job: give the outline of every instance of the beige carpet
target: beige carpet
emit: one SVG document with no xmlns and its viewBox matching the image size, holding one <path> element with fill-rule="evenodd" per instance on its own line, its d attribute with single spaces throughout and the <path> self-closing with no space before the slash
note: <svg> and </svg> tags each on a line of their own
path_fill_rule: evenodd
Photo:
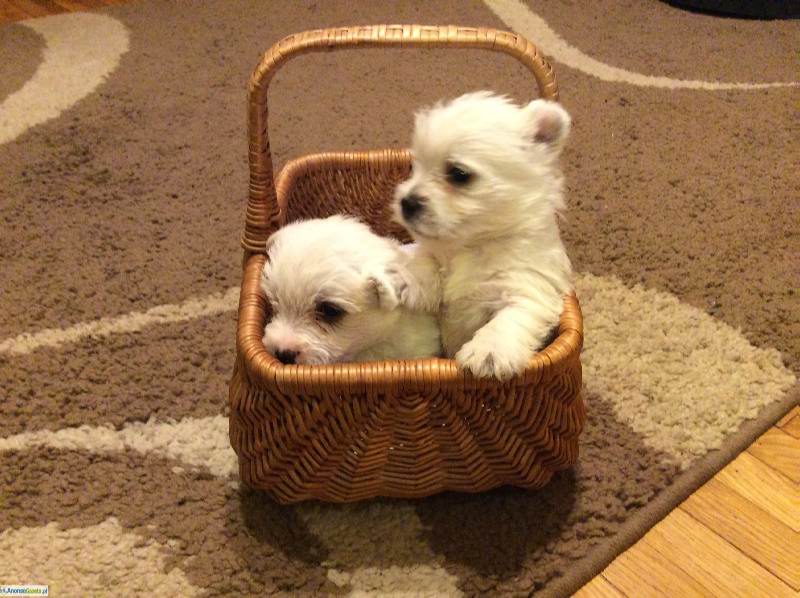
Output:
<svg viewBox="0 0 800 598">
<path fill-rule="evenodd" d="M 798 401 L 800 362 L 798 110 L 796 47 L 800 23 L 724 19 L 681 11 L 660 2 L 550 2 L 429 0 L 425 2 L 153 1 L 0 26 L 0 527 L 0 583 L 48 583 L 53 595 L 424 595 L 565 595 L 578 587 Z M 539 43 L 552 60 L 575 125 L 564 159 L 570 202 L 565 237 L 576 268 L 587 333 L 583 362 L 588 419 L 578 466 L 536 493 L 504 489 L 480 495 L 443 495 L 420 501 L 378 500 L 350 506 L 315 504 L 282 507 L 239 487 L 225 416 L 241 258 L 239 246 L 246 192 L 245 84 L 262 51 L 285 34 L 309 28 L 374 22 L 458 23 L 512 29 Z M 276 78 L 271 96 L 273 148 L 279 162 L 315 150 L 404 146 L 416 107 L 472 89 L 491 88 L 526 100 L 536 87 L 512 60 L 475 51 L 386 51 L 300 57 Z"/>
</svg>

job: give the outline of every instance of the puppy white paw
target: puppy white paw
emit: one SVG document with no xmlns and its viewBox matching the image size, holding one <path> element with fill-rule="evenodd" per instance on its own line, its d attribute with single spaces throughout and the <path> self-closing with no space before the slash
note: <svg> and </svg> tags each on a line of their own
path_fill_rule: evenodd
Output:
<svg viewBox="0 0 800 598">
<path fill-rule="evenodd" d="M 398 307 L 400 303 L 400 298 L 394 283 L 390 276 L 380 273 L 375 273 L 367 276 L 367 285 L 376 296 L 378 304 L 382 309 L 388 310 L 392 310 Z"/>
<path fill-rule="evenodd" d="M 409 307 L 408 300 L 411 290 L 409 285 L 407 273 L 400 267 L 396 265 L 389 265 L 386 269 L 385 275 L 387 280 L 394 290 L 398 298 L 399 303 L 408 307 Z"/>
<path fill-rule="evenodd" d="M 475 338 L 466 344 L 455 355 L 456 361 L 462 368 L 471 372 L 475 377 L 484 378 L 492 377 L 502 380 L 506 380 L 524 371 L 530 358 L 530 352 L 523 350 L 521 351 L 509 345 L 499 346 L 496 341 L 491 344 Z"/>
<path fill-rule="evenodd" d="M 413 275 L 401 266 L 389 266 L 386 271 L 386 277 L 394 289 L 398 299 L 399 304 L 411 310 L 433 311 L 429 305 L 430 301 L 426 299 L 426 290 L 421 287 L 413 277 Z"/>
<path fill-rule="evenodd" d="M 399 293 L 399 297 L 400 303 L 410 309 L 415 310 L 429 311 L 428 301 L 426 302 L 424 293 L 422 292 L 416 287 L 412 285 L 403 283 L 400 288 Z"/>
</svg>

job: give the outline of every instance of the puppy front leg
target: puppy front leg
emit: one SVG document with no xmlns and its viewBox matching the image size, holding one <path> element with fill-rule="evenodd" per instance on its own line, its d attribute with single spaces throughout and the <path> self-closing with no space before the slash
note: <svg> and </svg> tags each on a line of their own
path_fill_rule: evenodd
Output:
<svg viewBox="0 0 800 598">
<path fill-rule="evenodd" d="M 439 264 L 432 256 L 415 244 L 402 247 L 407 258 L 403 263 L 397 264 L 391 269 L 391 275 L 394 281 L 398 296 L 401 304 L 410 309 L 430 313 L 437 313 L 440 307 L 441 299 L 441 278 Z"/>
<path fill-rule="evenodd" d="M 455 358 L 459 365 L 477 377 L 493 377 L 504 380 L 524 371 L 535 352 L 543 343 L 552 329 L 553 323 L 538 315 L 532 307 L 524 304 L 512 304 L 501 309 L 456 353 Z"/>
</svg>

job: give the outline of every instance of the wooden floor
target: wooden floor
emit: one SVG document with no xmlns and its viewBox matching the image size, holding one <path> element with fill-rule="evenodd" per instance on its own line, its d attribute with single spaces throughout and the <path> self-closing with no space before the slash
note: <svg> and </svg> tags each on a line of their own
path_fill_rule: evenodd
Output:
<svg viewBox="0 0 800 598">
<path fill-rule="evenodd" d="M 712 596 L 772 597 L 800 596 L 800 408 L 796 407 L 711 480 L 692 495 L 575 595 L 581 598 L 601 597 Z"/>
<path fill-rule="evenodd" d="M 580 598 L 617 598 L 627 596 L 633 598 L 673 596 L 769 597 L 800 596 L 800 408 L 796 408 L 736 459 L 678 507 L 576 594 Z M 0 0 L 0 23 L 69 11 L 82 10 L 122 3 L 127 0 Z"/>
<path fill-rule="evenodd" d="M 111 5 L 123 3 L 127 0 L 0 0 L 0 24 L 31 18 L 45 16 L 59 13 L 93 9 Z"/>
</svg>

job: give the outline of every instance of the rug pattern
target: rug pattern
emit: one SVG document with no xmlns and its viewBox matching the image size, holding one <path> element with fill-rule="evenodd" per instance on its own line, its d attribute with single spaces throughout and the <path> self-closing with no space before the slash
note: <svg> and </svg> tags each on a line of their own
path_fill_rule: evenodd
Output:
<svg viewBox="0 0 800 598">
<path fill-rule="evenodd" d="M 575 589 L 658 518 L 657 501 L 674 503 L 710 474 L 758 428 L 766 427 L 798 401 L 800 310 L 795 266 L 800 255 L 800 174 L 794 166 L 798 125 L 793 57 L 800 23 L 743 21 L 683 12 L 665 4 L 603 0 L 587 5 L 502 0 L 408 3 L 219 0 L 171 2 L 148 0 L 89 13 L 63 15 L 0 27 L 0 82 L 0 417 L 0 583 L 47 583 L 55 595 L 112 595 L 159 592 L 181 595 L 564 595 Z M 479 495 L 446 494 L 419 501 L 378 500 L 344 506 L 311 503 L 281 507 L 239 486 L 227 436 L 226 391 L 234 356 L 233 341 L 246 187 L 245 83 L 261 52 L 285 34 L 315 27 L 381 22 L 458 23 L 516 30 L 542 45 L 557 70 L 564 104 L 574 117 L 574 133 L 564 154 L 570 211 L 563 231 L 576 268 L 587 333 L 583 362 L 588 419 L 579 464 L 536 493 L 502 489 Z M 277 162 L 314 151 L 404 146 L 415 108 L 470 90 L 491 88 L 523 100 L 535 91 L 529 75 L 509 58 L 472 51 L 376 50 L 301 57 L 276 77 L 271 94 L 271 133 Z"/>
</svg>

